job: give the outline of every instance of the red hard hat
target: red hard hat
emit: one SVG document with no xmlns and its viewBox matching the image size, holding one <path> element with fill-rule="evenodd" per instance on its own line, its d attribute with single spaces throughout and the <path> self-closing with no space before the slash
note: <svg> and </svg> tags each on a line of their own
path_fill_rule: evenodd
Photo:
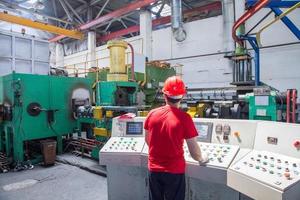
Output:
<svg viewBox="0 0 300 200">
<path fill-rule="evenodd" d="M 174 76 L 170 77 L 165 81 L 164 86 L 162 90 L 163 93 L 169 97 L 175 97 L 173 98 L 179 97 L 177 98 L 182 98 L 182 96 L 186 94 L 186 88 L 184 83 L 182 79 L 178 76 Z"/>
</svg>

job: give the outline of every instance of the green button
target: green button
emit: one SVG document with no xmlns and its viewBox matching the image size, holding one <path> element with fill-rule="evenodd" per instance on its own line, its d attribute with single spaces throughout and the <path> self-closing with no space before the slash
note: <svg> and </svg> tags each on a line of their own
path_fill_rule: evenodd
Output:
<svg viewBox="0 0 300 200">
<path fill-rule="evenodd" d="M 257 166 L 256 165 L 256 169 L 259 169 L 261 167 Z"/>
</svg>

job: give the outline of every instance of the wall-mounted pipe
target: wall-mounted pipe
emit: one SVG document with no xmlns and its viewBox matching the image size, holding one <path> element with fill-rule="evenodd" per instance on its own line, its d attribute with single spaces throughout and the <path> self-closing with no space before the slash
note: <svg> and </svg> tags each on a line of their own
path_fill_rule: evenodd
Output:
<svg viewBox="0 0 300 200">
<path fill-rule="evenodd" d="M 172 12 L 171 17 L 173 34 L 176 40 L 176 41 L 181 42 L 185 40 L 187 35 L 186 32 L 183 27 L 183 22 L 182 5 L 182 1 L 180 0 L 172 0 L 171 3 L 171 10 Z"/>
<path fill-rule="evenodd" d="M 134 80 L 135 80 L 135 71 L 134 66 L 135 68 L 135 63 L 134 58 L 135 60 L 135 55 L 133 46 L 129 43 L 128 44 L 129 48 L 130 46 L 131 52 L 131 57 L 132 61 L 131 70 L 131 79 Z"/>
<path fill-rule="evenodd" d="M 290 116 L 291 118 L 290 111 L 290 106 L 291 94 L 291 90 L 287 90 L 286 103 L 286 122 L 289 123 L 290 123 Z"/>
<path fill-rule="evenodd" d="M 294 89 L 292 91 L 292 122 L 295 123 L 296 123 L 296 110 L 297 104 L 296 106 L 297 102 L 297 91 L 298 90 Z"/>
</svg>

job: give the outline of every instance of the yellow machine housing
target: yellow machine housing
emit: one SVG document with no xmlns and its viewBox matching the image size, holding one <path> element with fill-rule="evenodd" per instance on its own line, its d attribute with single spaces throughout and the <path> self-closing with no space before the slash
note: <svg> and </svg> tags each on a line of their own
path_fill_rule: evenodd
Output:
<svg viewBox="0 0 300 200">
<path fill-rule="evenodd" d="M 98 107 L 100 106 L 96 107 L 95 107 L 93 111 L 93 113 L 94 119 L 101 120 L 103 119 L 103 112 L 102 107 Z"/>
<path fill-rule="evenodd" d="M 196 105 L 198 106 L 190 107 L 189 107 L 187 112 L 190 116 L 194 118 L 194 117 L 199 118 L 203 118 L 204 116 L 205 109 L 207 108 L 207 105 L 202 103 L 198 104 Z"/>
<path fill-rule="evenodd" d="M 128 81 L 127 68 L 126 70 L 125 59 L 125 52 L 128 46 L 128 45 L 126 42 L 118 40 L 113 40 L 108 42 L 108 48 L 110 52 L 110 72 L 107 76 L 107 81 Z"/>
<path fill-rule="evenodd" d="M 93 130 L 95 136 L 109 137 L 109 133 L 108 133 L 107 129 L 103 128 L 99 128 L 95 127 Z"/>
</svg>

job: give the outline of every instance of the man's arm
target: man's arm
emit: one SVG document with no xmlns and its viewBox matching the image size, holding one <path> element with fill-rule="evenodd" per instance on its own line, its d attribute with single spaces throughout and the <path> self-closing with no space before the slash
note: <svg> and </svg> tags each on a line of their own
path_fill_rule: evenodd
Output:
<svg viewBox="0 0 300 200">
<path fill-rule="evenodd" d="M 186 139 L 187 145 L 192 158 L 195 160 L 201 162 L 199 163 L 204 163 L 208 162 L 208 157 L 205 153 L 203 154 L 202 155 L 201 150 L 197 142 L 197 140 L 195 136 L 194 138 L 188 139 Z"/>
<path fill-rule="evenodd" d="M 197 141 L 196 137 L 192 137 L 194 138 L 186 139 L 186 142 L 191 156 L 194 160 L 199 161 L 203 160 L 202 159 L 202 156 L 200 148 L 197 142 Z"/>
<path fill-rule="evenodd" d="M 145 130 L 145 141 L 148 146 L 149 146 L 149 131 L 147 130 Z"/>
</svg>

